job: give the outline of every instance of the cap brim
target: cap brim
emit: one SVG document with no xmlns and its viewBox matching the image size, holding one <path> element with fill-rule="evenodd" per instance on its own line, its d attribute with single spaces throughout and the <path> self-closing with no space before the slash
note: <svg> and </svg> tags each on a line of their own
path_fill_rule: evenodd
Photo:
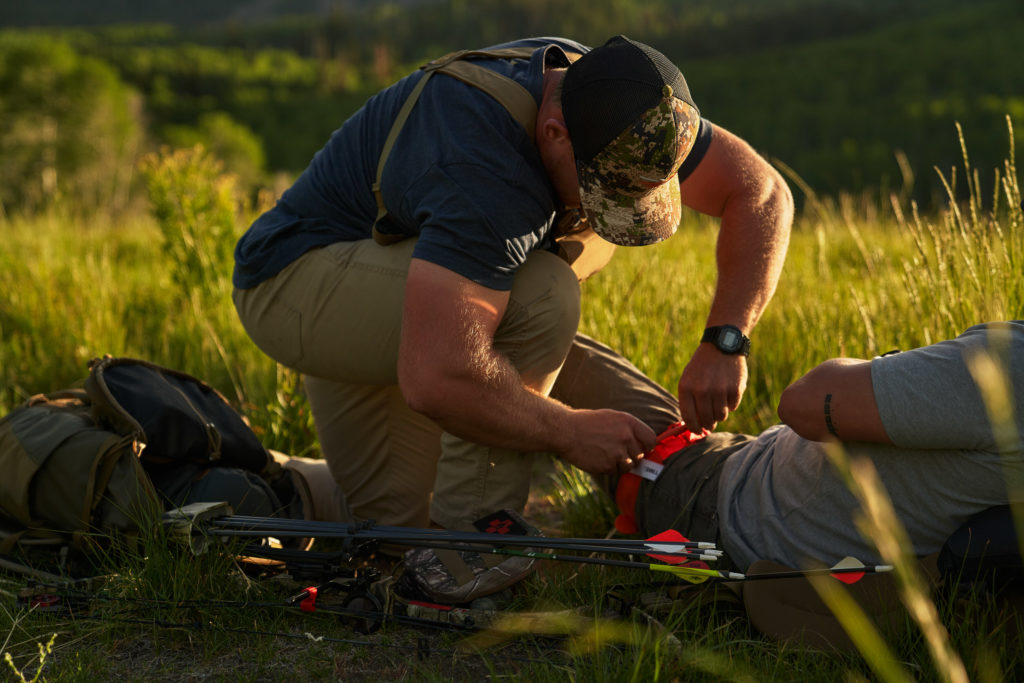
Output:
<svg viewBox="0 0 1024 683">
<path fill-rule="evenodd" d="M 678 179 L 674 176 L 641 195 L 620 192 L 611 187 L 603 187 L 597 174 L 587 173 L 585 169 L 579 169 L 581 204 L 586 213 L 588 222 L 599 236 L 608 241 L 621 246 L 640 246 L 658 243 L 674 234 L 681 219 L 682 209 Z"/>
<path fill-rule="evenodd" d="M 671 236 L 677 228 L 682 214 L 678 170 L 692 148 L 700 125 L 699 112 L 690 104 L 674 96 L 670 87 L 665 85 L 661 102 L 653 106 L 589 160 L 576 159 L 582 206 L 595 232 L 604 239 L 618 245 L 635 246 L 654 244 Z"/>
</svg>

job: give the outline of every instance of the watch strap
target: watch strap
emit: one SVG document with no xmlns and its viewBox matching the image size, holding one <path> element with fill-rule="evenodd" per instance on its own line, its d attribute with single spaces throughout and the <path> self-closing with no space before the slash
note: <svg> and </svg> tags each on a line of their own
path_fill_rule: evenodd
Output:
<svg viewBox="0 0 1024 683">
<path fill-rule="evenodd" d="M 721 352 L 732 355 L 738 354 L 746 356 L 749 355 L 751 343 L 750 339 L 737 327 L 732 325 L 722 325 L 718 326 L 710 326 L 705 329 L 701 339 L 701 343 L 708 342 L 714 344 Z M 736 334 L 740 340 L 736 348 L 723 347 L 721 340 L 721 335 L 725 330 L 730 330 Z"/>
</svg>

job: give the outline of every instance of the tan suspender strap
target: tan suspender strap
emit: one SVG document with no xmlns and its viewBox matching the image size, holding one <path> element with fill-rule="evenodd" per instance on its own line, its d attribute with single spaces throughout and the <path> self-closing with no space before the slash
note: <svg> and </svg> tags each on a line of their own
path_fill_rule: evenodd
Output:
<svg viewBox="0 0 1024 683">
<path fill-rule="evenodd" d="M 523 128 L 532 141 L 534 139 L 537 111 L 536 101 L 531 93 L 519 83 L 471 61 L 459 60 L 437 69 L 438 73 L 443 73 L 482 90 L 499 102 Z"/>
<path fill-rule="evenodd" d="M 425 72 L 403 104 L 386 138 L 378 163 L 375 181 L 372 187 L 378 210 L 372 229 L 373 238 L 378 244 L 387 245 L 403 240 L 405 235 L 381 233 L 376 226 L 388 213 L 382 196 L 381 187 L 383 173 L 388 157 L 401 130 L 429 78 L 435 73 L 444 73 L 486 92 L 505 107 L 533 140 L 537 106 L 533 97 L 526 88 L 513 80 L 470 62 L 462 61 L 469 57 L 500 58 L 529 58 L 537 48 L 524 47 L 493 50 L 464 50 L 450 53 L 421 67 Z"/>
<path fill-rule="evenodd" d="M 537 106 L 536 101 L 527 89 L 516 81 L 501 75 L 469 60 L 475 57 L 494 59 L 529 59 L 538 48 L 534 47 L 520 47 L 491 50 L 465 50 L 451 53 L 429 63 L 421 68 L 447 74 L 467 84 L 481 89 L 499 102 L 524 129 L 530 138 L 534 139 Z"/>
<path fill-rule="evenodd" d="M 380 186 L 387 159 L 402 127 L 410 114 L 420 94 L 429 78 L 433 75 L 433 71 L 427 71 L 421 78 L 403 104 L 393 124 L 385 141 L 378 163 L 375 181 L 372 186 L 378 210 L 372 229 L 373 237 L 376 242 L 383 245 L 393 244 L 405 238 L 401 235 L 389 235 L 378 231 L 377 224 L 388 214 L 384 203 Z"/>
</svg>

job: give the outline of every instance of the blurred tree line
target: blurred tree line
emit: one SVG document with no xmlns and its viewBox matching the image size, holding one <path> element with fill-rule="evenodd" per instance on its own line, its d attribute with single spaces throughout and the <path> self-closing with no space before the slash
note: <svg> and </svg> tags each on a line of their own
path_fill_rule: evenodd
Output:
<svg viewBox="0 0 1024 683">
<path fill-rule="evenodd" d="M 1024 10 L 1013 0 L 764 0 L 588 0 L 437 0 L 330 3 L 307 0 L 135 3 L 130 11 L 121 0 L 93 0 L 86 20 L 74 0 L 39 0 L 0 8 L 0 25 L 34 27 L 0 34 L 0 211 L 32 211 L 58 199 L 82 210 L 128 205 L 132 197 L 134 160 L 143 152 L 165 143 L 178 148 L 202 143 L 251 189 L 299 172 L 336 127 L 371 94 L 430 58 L 461 47 L 478 47 L 528 35 L 564 35 L 594 45 L 619 32 L 652 44 L 679 64 L 704 115 L 746 138 L 762 153 L 787 165 L 818 193 L 901 190 L 926 201 L 934 185 L 931 166 L 949 169 L 961 159 L 953 122 L 962 122 L 975 167 L 988 170 L 1007 156 L 1004 115 L 1024 125 L 1024 92 L 1016 44 L 1024 31 Z M 161 22 L 116 24 L 114 19 Z"/>
</svg>

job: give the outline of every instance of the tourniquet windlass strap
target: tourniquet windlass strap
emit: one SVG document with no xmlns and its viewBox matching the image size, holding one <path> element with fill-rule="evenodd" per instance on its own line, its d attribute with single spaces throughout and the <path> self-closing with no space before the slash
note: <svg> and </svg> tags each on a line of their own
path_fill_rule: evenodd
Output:
<svg viewBox="0 0 1024 683">
<path fill-rule="evenodd" d="M 615 499 L 620 512 L 614 523 L 617 531 L 626 534 L 637 533 L 638 529 L 635 515 L 636 505 L 642 479 L 640 475 L 628 471 L 619 477 L 615 490 Z M 662 438 L 651 451 L 645 454 L 644 461 L 661 465 L 666 463 L 668 459 L 687 447 L 705 439 L 709 432 L 705 430 L 695 434 L 684 428 L 681 432 Z M 676 423 L 673 427 L 681 426 L 681 423 Z"/>
</svg>

